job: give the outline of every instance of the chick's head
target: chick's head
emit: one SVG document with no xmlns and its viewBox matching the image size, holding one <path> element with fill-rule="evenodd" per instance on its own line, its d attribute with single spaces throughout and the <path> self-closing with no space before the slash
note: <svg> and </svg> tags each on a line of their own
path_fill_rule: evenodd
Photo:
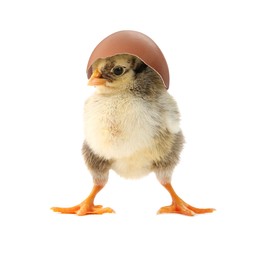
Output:
<svg viewBox="0 0 260 260">
<path fill-rule="evenodd" d="M 96 86 L 100 92 L 105 93 L 111 93 L 121 91 L 130 91 L 136 94 L 147 94 L 154 89 L 165 89 L 163 82 L 159 74 L 151 68 L 145 64 L 142 60 L 135 56 L 128 54 L 120 54 L 110 57 L 97 59 L 92 66 L 92 74 L 87 85 Z"/>
</svg>

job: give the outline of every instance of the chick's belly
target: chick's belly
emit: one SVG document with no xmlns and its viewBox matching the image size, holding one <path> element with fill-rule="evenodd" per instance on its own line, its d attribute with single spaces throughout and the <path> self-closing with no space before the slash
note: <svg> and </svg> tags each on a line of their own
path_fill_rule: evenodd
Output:
<svg viewBox="0 0 260 260">
<path fill-rule="evenodd" d="M 136 156 L 132 156 L 118 159 L 114 161 L 111 167 L 111 169 L 115 171 L 116 173 L 122 177 L 130 179 L 135 179 L 143 177 L 147 175 L 151 172 L 152 166 L 152 161 L 147 158 L 143 157 L 138 154 L 134 155 Z"/>
<path fill-rule="evenodd" d="M 144 123 L 140 126 L 135 123 L 130 122 L 127 126 L 124 125 L 112 120 L 98 120 L 96 117 L 94 121 L 90 117 L 85 120 L 86 127 L 85 128 L 85 140 L 93 151 L 98 155 L 108 159 L 126 158 L 130 157 L 137 152 L 141 150 L 149 148 L 153 144 L 154 128 L 149 125 Z M 118 120 L 119 122 L 124 120 Z"/>
</svg>

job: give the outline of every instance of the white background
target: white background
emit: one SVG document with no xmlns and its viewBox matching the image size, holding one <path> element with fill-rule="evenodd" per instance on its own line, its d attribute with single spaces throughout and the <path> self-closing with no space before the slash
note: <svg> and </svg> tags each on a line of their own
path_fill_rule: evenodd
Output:
<svg viewBox="0 0 260 260">
<path fill-rule="evenodd" d="M 0 2 L 0 133 L 0 219 L 0 259 L 151 259 L 237 259 L 259 259 L 259 172 L 259 154 L 260 140 L 259 136 L 260 38 L 260 10 L 257 1 L 246 0 L 190 1 L 90 1 L 10 1 Z M 178 194 L 187 202 L 198 207 L 213 207 L 218 210 L 212 214 L 189 217 L 178 215 L 155 215 L 159 208 L 170 203 L 170 197 L 157 181 L 153 174 L 141 180 L 131 181 L 124 180 L 112 172 L 108 184 L 97 197 L 96 202 L 113 208 L 117 214 L 79 217 L 54 213 L 48 209 L 53 206 L 72 206 L 82 201 L 92 189 L 92 179 L 85 166 L 81 154 L 81 146 L 83 139 L 83 129 L 82 114 L 84 101 L 94 90 L 86 85 L 87 81 L 85 70 L 89 56 L 96 45 L 105 37 L 114 32 L 123 29 L 131 29 L 145 33 L 157 43 L 165 55 L 170 69 L 171 83 L 169 91 L 177 100 L 182 116 L 182 128 L 187 141 L 180 162 L 174 173 L 172 183 Z"/>
</svg>

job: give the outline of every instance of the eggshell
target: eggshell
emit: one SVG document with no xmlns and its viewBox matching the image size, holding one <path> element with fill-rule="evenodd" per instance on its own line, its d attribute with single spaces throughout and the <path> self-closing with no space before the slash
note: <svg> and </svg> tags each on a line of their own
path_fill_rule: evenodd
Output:
<svg viewBox="0 0 260 260">
<path fill-rule="evenodd" d="M 162 52 L 155 42 L 151 38 L 144 34 L 140 32 L 129 30 L 124 30 L 113 33 L 101 41 L 95 48 L 90 56 L 87 66 L 87 74 L 89 79 L 92 73 L 92 65 L 97 59 L 101 58 L 105 58 L 119 54 L 130 54 L 138 57 L 157 72 L 161 77 L 167 90 L 169 87 L 169 71 L 167 63 L 165 58 Z"/>
</svg>

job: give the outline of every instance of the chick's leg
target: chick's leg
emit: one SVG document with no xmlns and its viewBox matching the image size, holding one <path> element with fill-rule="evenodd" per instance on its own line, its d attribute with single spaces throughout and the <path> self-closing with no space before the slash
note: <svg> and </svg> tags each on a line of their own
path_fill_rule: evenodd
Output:
<svg viewBox="0 0 260 260">
<path fill-rule="evenodd" d="M 94 205 L 94 200 L 96 196 L 99 192 L 105 185 L 107 183 L 109 171 L 111 163 L 110 161 L 94 153 L 85 141 L 82 148 L 82 152 L 85 162 L 89 169 L 92 175 L 94 184 L 93 188 L 91 192 L 87 198 L 80 204 L 73 207 L 65 208 L 56 207 L 52 208 L 53 211 L 63 213 L 72 214 L 76 214 L 81 216 L 83 215 L 96 214 L 111 213 L 115 212 L 110 208 L 104 208 L 99 205 Z"/>
<path fill-rule="evenodd" d="M 169 183 L 165 183 L 167 184 L 162 184 L 170 194 L 172 199 L 172 204 L 168 206 L 162 207 L 158 212 L 158 214 L 163 213 L 177 213 L 189 216 L 192 216 L 196 214 L 210 213 L 214 211 L 216 209 L 210 208 L 197 208 L 190 205 L 183 201 L 175 192 L 171 184 Z"/>
<path fill-rule="evenodd" d="M 76 214 L 80 216 L 85 215 L 94 214 L 113 213 L 114 211 L 110 208 L 104 208 L 100 205 L 94 205 L 94 200 L 97 194 L 104 186 L 100 185 L 94 185 L 94 186 L 91 192 L 87 198 L 81 203 L 78 205 L 71 207 L 68 208 L 54 207 L 51 209 L 55 212 L 57 212 L 67 214 Z"/>
</svg>

